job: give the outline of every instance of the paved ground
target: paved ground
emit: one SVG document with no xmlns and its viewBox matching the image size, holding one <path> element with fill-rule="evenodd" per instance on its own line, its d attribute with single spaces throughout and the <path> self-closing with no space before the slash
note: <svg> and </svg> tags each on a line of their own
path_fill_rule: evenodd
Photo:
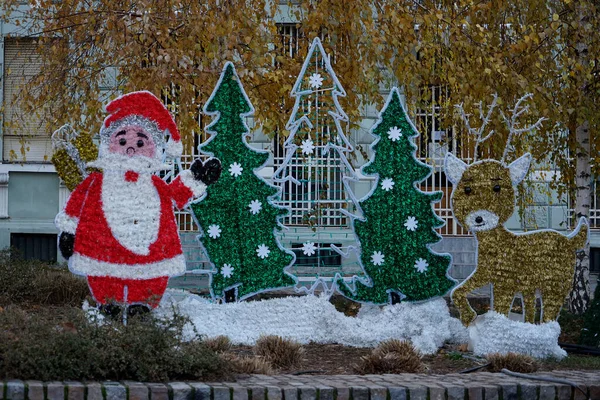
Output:
<svg viewBox="0 0 600 400">
<path fill-rule="evenodd" d="M 600 371 L 554 371 L 531 375 L 551 377 L 563 381 L 556 383 L 508 376 L 500 373 L 486 373 L 435 375 L 413 374 L 389 375 L 277 375 L 273 376 L 261 375 L 240 376 L 235 382 L 174 382 L 166 384 L 156 383 L 122 382 L 89 383 L 69 382 L 9 381 L 3 382 L 2 399 L 93 400 L 257 400 L 460 400 L 580 400 L 587 399 L 600 400 Z"/>
</svg>

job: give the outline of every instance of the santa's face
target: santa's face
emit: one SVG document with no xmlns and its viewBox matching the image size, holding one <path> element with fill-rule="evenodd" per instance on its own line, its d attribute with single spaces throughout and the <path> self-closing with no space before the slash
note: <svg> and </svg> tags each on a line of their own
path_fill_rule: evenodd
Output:
<svg viewBox="0 0 600 400">
<path fill-rule="evenodd" d="M 114 132 L 110 139 L 109 146 L 109 152 L 112 153 L 131 157 L 138 156 L 144 156 L 152 159 L 156 153 L 156 146 L 152 137 L 151 134 L 138 125 L 133 124 L 131 125 L 127 125 L 120 129 Z"/>
</svg>

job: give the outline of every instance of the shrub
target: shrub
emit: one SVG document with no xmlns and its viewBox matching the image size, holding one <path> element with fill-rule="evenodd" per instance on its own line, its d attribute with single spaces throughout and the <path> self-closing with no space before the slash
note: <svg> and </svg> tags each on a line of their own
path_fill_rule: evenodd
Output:
<svg viewBox="0 0 600 400">
<path fill-rule="evenodd" d="M 506 354 L 493 353 L 485 356 L 489 363 L 488 370 L 491 372 L 500 372 L 503 368 L 514 372 L 527 373 L 531 373 L 538 370 L 539 366 L 535 359 L 527 355 L 510 352 Z"/>
<path fill-rule="evenodd" d="M 184 341 L 182 333 L 187 320 L 177 315 L 170 320 L 158 321 L 149 315 L 144 318 L 131 318 L 126 327 L 117 322 L 107 322 L 101 325 L 89 322 L 82 311 L 74 308 L 55 309 L 55 315 L 46 309 L 36 313 L 27 313 L 16 307 L 10 307 L 0 313 L 0 379 L 77 380 L 121 380 L 154 381 L 219 378 L 227 374 L 227 364 L 199 340 Z"/>
<path fill-rule="evenodd" d="M 600 348 L 600 281 L 596 287 L 593 300 L 590 306 L 584 315 L 584 323 L 579 342 L 582 345 L 591 346 Z"/>
<path fill-rule="evenodd" d="M 80 305 L 89 294 L 89 290 L 85 279 L 72 274 L 67 269 L 49 265 L 36 260 L 24 260 L 16 250 L 1 250 L 0 255 L 0 304 L 4 305 L 15 304 L 40 305 Z"/>
<path fill-rule="evenodd" d="M 272 335 L 268 336 L 262 336 L 258 339 L 254 348 L 254 354 L 264 357 L 264 359 L 270 362 L 275 368 L 289 368 L 300 365 L 304 354 L 304 350 L 300 344 L 294 341 L 277 336 Z"/>
<path fill-rule="evenodd" d="M 405 373 L 416 373 L 424 371 L 424 366 L 421 360 L 421 355 L 409 341 L 401 341 L 396 339 L 392 339 L 380 343 L 369 355 L 361 357 L 359 364 L 355 366 L 356 372 L 360 374 L 379 374 L 388 373 L 392 374 Z"/>
<path fill-rule="evenodd" d="M 204 343 L 207 347 L 213 351 L 218 353 L 222 353 L 227 351 L 231 349 L 231 342 L 228 336 L 221 335 L 211 338 L 204 339 Z"/>
<path fill-rule="evenodd" d="M 270 362 L 259 356 L 242 356 L 227 354 L 223 354 L 222 357 L 228 362 L 232 372 L 240 374 L 261 374 L 268 375 L 273 374 L 273 369 Z"/>
</svg>

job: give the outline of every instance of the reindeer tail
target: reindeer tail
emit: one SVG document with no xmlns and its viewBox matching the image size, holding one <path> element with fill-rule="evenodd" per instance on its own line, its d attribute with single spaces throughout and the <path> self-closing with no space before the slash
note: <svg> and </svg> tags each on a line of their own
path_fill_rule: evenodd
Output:
<svg viewBox="0 0 600 400">
<path fill-rule="evenodd" d="M 587 219 L 585 217 L 581 217 L 574 231 L 568 236 L 572 245 L 574 250 L 578 250 L 584 248 L 588 241 L 589 233 L 589 227 Z"/>
</svg>

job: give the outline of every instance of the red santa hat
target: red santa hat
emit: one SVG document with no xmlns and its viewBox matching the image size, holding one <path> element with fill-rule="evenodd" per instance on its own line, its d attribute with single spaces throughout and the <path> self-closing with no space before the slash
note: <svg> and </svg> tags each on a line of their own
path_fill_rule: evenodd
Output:
<svg viewBox="0 0 600 400">
<path fill-rule="evenodd" d="M 101 130 L 101 136 L 108 140 L 114 131 L 120 127 L 129 124 L 136 124 L 140 125 L 152 135 L 156 145 L 164 147 L 167 156 L 174 157 L 180 157 L 183 151 L 180 134 L 173 118 L 163 103 L 153 94 L 147 91 L 139 91 L 126 94 L 115 99 L 106 105 L 106 111 L 110 114 L 104 121 L 103 127 Z M 170 134 L 170 140 L 165 143 L 165 133 Z"/>
</svg>

